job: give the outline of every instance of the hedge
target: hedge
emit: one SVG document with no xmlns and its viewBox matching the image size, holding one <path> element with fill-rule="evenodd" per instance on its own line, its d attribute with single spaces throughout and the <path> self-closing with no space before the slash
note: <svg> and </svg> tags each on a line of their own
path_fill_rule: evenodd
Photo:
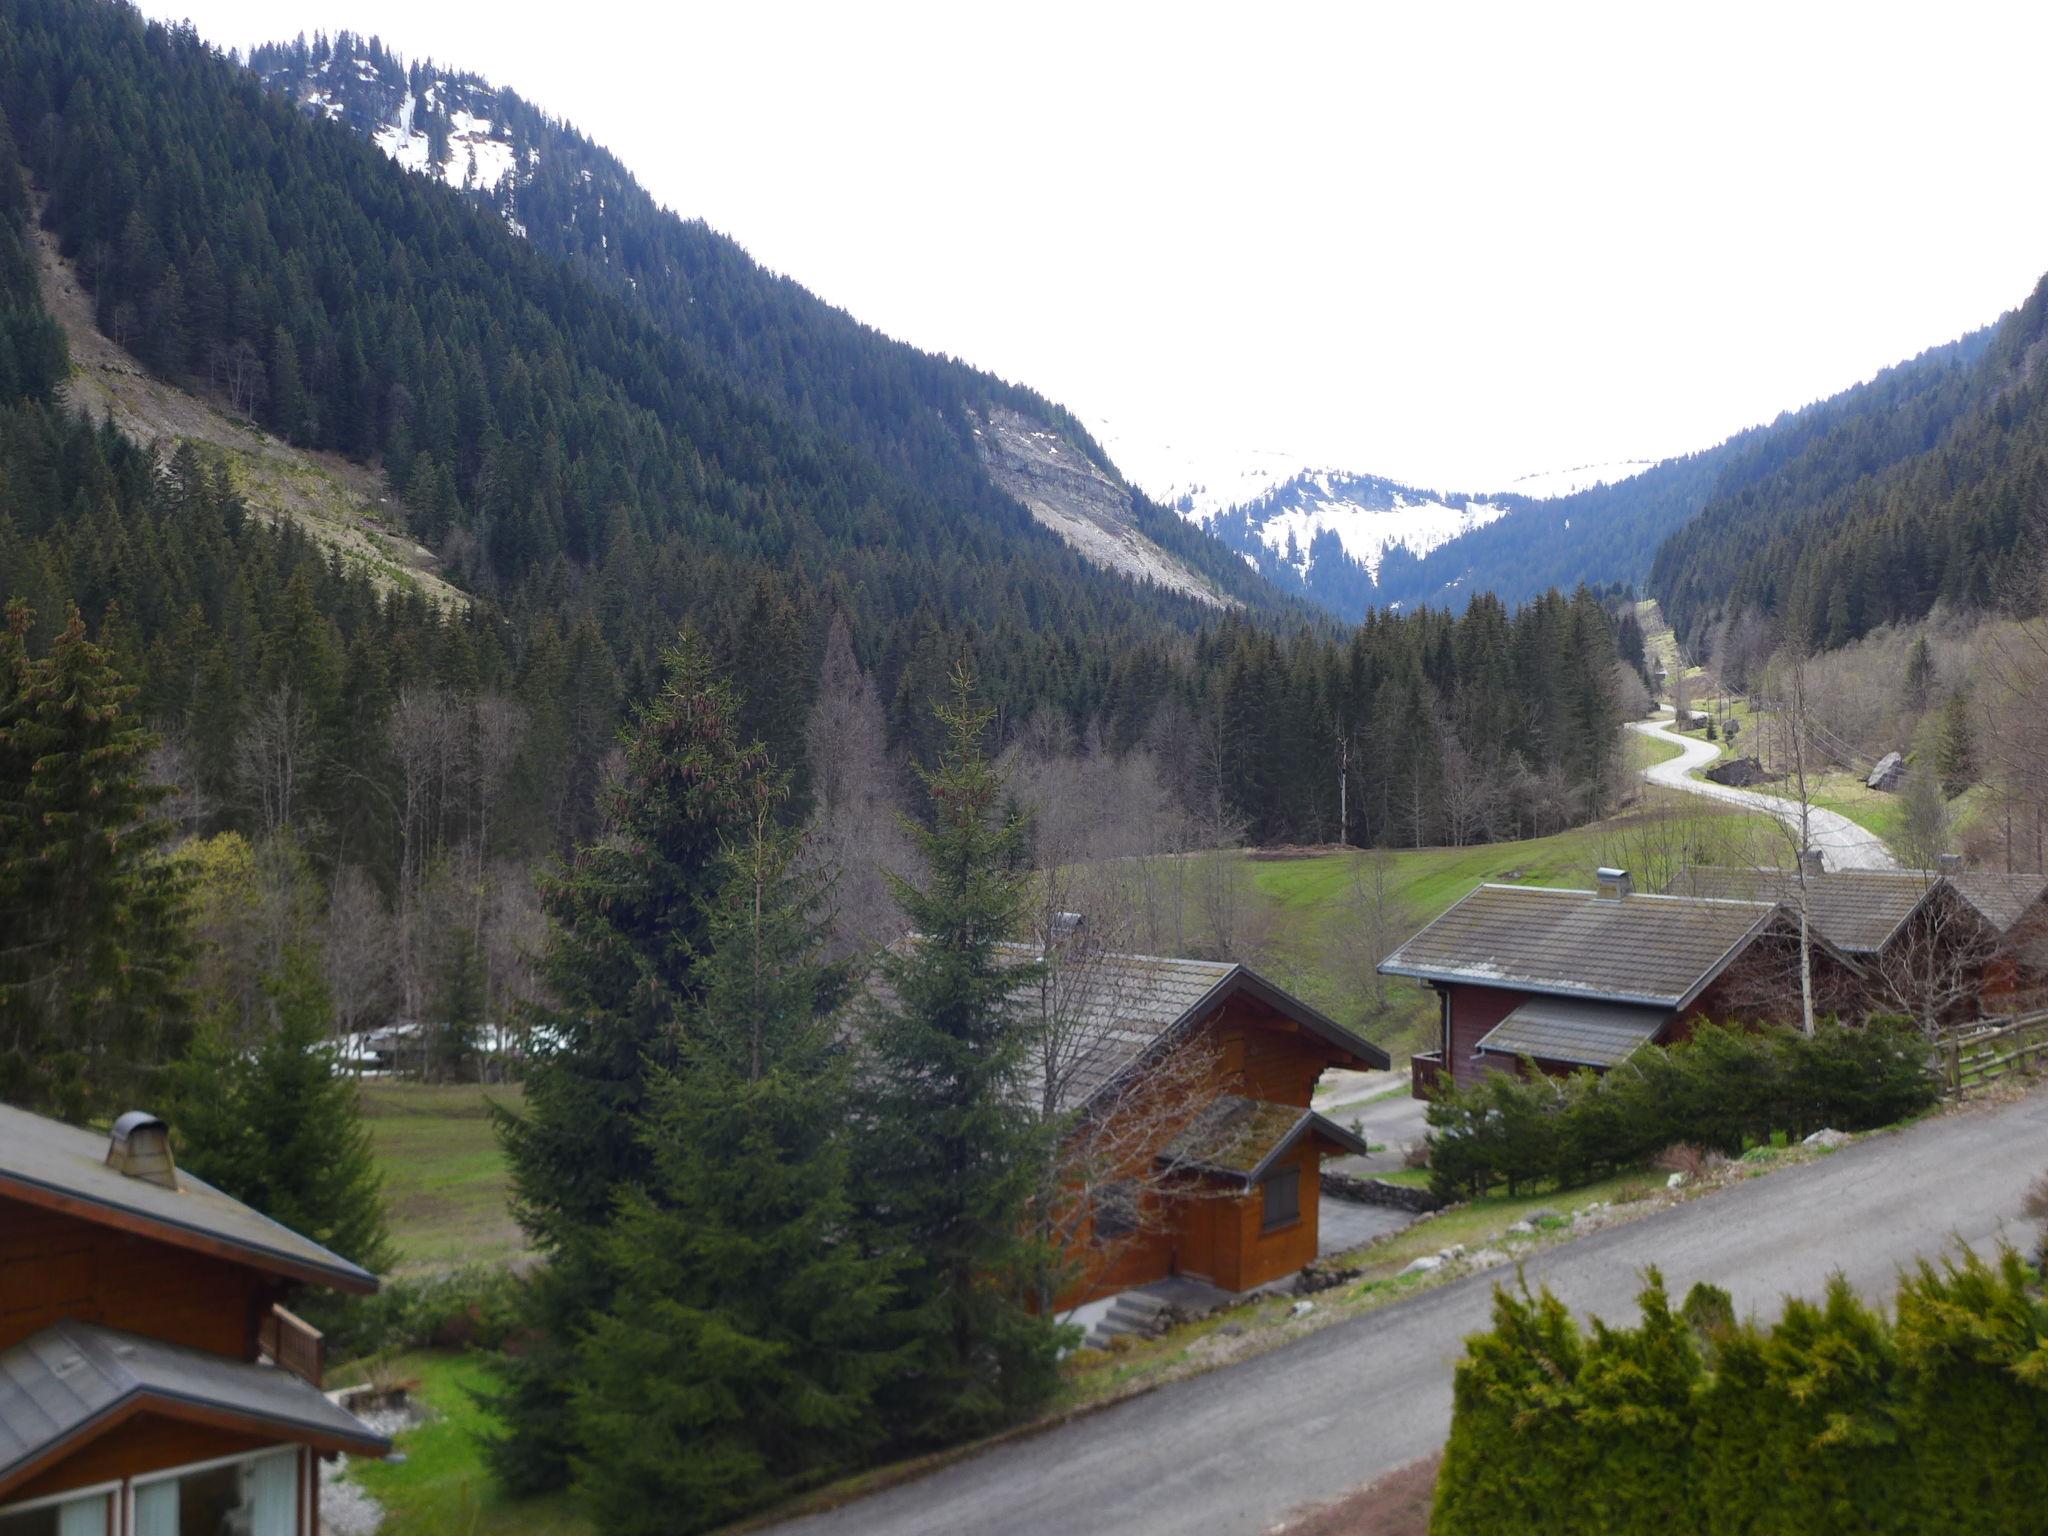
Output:
<svg viewBox="0 0 2048 1536">
<path fill-rule="evenodd" d="M 1466 1198 L 1505 1184 L 1511 1194 L 1550 1182 L 1566 1188 L 1642 1165 L 1673 1144 L 1685 1143 L 1733 1156 L 1780 1133 L 1797 1138 L 1823 1128 L 1856 1131 L 1893 1123 L 1933 1103 L 1938 1088 L 1926 1068 L 1926 1043 L 1907 1021 L 1875 1020 L 1857 1029 L 1824 1022 L 1811 1037 L 1790 1029 L 1705 1025 L 1686 1044 L 1644 1048 L 1603 1076 L 1586 1070 L 1560 1080 L 1537 1071 L 1490 1074 L 1475 1085 L 1441 1095 L 1429 1107 L 1432 1189 L 1446 1199 Z"/>
<path fill-rule="evenodd" d="M 1995 1266 L 1975 1256 L 1901 1277 L 1893 1321 L 1862 1304 L 1838 1276 L 1820 1303 L 1792 1299 L 1771 1328 L 1735 1321 L 1726 1294 L 1697 1286 L 1680 1313 L 1671 1311 L 1660 1276 L 1649 1274 L 1639 1327 L 1581 1329 L 1552 1294 L 1496 1292 L 1493 1329 L 1472 1338 L 1456 1373 L 1453 1422 L 1437 1488 L 1431 1536 L 1793 1536 L 1943 1532 L 1947 1536 L 2008 1536 L 2048 1528 L 2048 1314 L 2030 1269 L 2009 1249 Z"/>
</svg>

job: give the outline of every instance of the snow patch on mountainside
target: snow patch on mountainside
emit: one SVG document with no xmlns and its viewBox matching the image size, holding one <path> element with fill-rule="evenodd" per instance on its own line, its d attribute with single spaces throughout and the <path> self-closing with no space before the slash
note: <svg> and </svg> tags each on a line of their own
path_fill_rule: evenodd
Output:
<svg viewBox="0 0 2048 1536">
<path fill-rule="evenodd" d="M 1371 477 L 1322 470 L 1304 472 L 1235 511 L 1232 518 L 1301 578 L 1308 578 L 1316 559 L 1315 543 L 1322 534 L 1333 534 L 1344 554 L 1375 578 L 1387 551 L 1398 545 L 1419 556 L 1507 514 L 1510 506 L 1482 499 L 1440 496 Z"/>
</svg>

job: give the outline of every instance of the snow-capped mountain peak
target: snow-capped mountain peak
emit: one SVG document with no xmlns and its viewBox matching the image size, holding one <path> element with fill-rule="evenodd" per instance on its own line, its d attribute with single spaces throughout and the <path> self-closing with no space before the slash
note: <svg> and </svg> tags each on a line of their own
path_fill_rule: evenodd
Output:
<svg viewBox="0 0 2048 1536">
<path fill-rule="evenodd" d="M 1417 556 L 1506 514 L 1512 503 L 1422 490 L 1378 477 L 1327 469 L 1303 470 L 1247 502 L 1205 515 L 1193 509 L 1187 514 L 1259 560 L 1262 570 L 1272 561 L 1286 566 L 1302 586 L 1314 588 L 1318 563 L 1338 558 L 1360 568 L 1374 584 L 1387 551 L 1399 547 Z"/>
</svg>

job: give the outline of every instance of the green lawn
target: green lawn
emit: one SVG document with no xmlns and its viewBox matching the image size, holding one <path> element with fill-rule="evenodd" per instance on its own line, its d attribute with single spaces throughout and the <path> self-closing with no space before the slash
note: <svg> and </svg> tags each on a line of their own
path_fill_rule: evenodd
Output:
<svg viewBox="0 0 2048 1536">
<path fill-rule="evenodd" d="M 488 1369 L 481 1355 L 426 1352 L 395 1357 L 384 1369 L 390 1380 L 417 1382 L 416 1396 L 431 1412 L 427 1421 L 396 1437 L 401 1463 L 352 1461 L 346 1474 L 383 1506 L 387 1514 L 378 1536 L 591 1536 L 594 1528 L 565 1495 L 513 1501 L 498 1490 L 482 1459 L 481 1442 L 495 1422 L 472 1394 L 492 1385 Z"/>
<path fill-rule="evenodd" d="M 1648 768 L 1680 756 L 1684 749 L 1673 743 L 1631 730 L 1624 736 L 1624 757 L 1630 773 L 1639 773 Z"/>
<path fill-rule="evenodd" d="M 518 1085 L 430 1084 L 366 1081 L 360 1087 L 361 1103 L 385 1187 L 396 1260 L 392 1272 L 399 1275 L 434 1273 L 473 1264 L 501 1264 L 523 1255 L 528 1244 L 508 1210 L 509 1174 L 487 1111 L 492 1100 L 517 1108 L 522 1095 Z"/>
</svg>

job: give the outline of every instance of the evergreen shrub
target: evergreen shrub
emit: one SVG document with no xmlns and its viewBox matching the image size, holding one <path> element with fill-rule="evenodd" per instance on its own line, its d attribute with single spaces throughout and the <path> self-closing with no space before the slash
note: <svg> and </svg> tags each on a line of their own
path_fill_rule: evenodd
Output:
<svg viewBox="0 0 2048 1536">
<path fill-rule="evenodd" d="M 1453 1426 L 1438 1482 L 1432 1536 L 1806 1536 L 1821 1531 L 1876 1536 L 1937 1531 L 1985 1536 L 2043 1530 L 2048 1489 L 2048 1313 L 2036 1275 L 2009 1249 L 1993 1264 L 1974 1255 L 1902 1276 L 1892 1319 L 1861 1302 L 1838 1276 L 1820 1302 L 1792 1299 L 1775 1325 L 1737 1320 L 1726 1293 L 1697 1286 L 1676 1313 L 1655 1270 L 1649 1274 L 1637 1327 L 1580 1326 L 1553 1295 L 1497 1290 L 1492 1330 L 1473 1336 L 1455 1376 Z"/>
<path fill-rule="evenodd" d="M 1938 1088 L 1926 1069 L 1924 1044 L 1906 1021 L 1884 1018 L 1854 1028 L 1825 1022 L 1811 1037 L 1790 1029 L 1704 1025 L 1685 1044 L 1645 1048 L 1603 1075 L 1585 1071 L 1560 1080 L 1531 1069 L 1526 1076 L 1498 1072 L 1465 1089 L 1446 1092 L 1430 1105 L 1432 1189 L 1446 1199 L 1472 1198 L 1504 1185 L 1511 1195 L 1549 1184 L 1567 1188 L 1646 1163 L 1666 1147 L 1682 1142 L 1734 1157 L 1776 1135 L 1797 1139 L 1819 1129 L 1864 1130 L 1895 1122 L 1932 1104 Z"/>
</svg>

